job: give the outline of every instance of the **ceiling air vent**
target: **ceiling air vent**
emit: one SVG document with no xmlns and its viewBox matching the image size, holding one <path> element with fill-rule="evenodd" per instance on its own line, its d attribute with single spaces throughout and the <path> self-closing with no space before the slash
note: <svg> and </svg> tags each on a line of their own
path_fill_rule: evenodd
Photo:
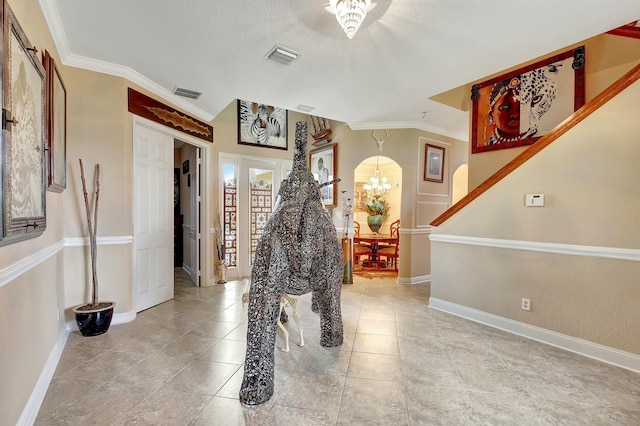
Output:
<svg viewBox="0 0 640 426">
<path fill-rule="evenodd" d="M 301 54 L 290 49 L 277 45 L 270 49 L 265 56 L 267 59 L 283 64 L 287 65 L 299 58 Z"/>
<path fill-rule="evenodd" d="M 173 93 L 176 95 L 192 99 L 198 99 L 201 95 L 203 93 L 181 88 L 178 87 L 174 89 Z"/>
<path fill-rule="evenodd" d="M 309 106 L 301 104 L 297 106 L 296 109 L 303 112 L 310 112 L 316 108 L 314 107 Z"/>
</svg>

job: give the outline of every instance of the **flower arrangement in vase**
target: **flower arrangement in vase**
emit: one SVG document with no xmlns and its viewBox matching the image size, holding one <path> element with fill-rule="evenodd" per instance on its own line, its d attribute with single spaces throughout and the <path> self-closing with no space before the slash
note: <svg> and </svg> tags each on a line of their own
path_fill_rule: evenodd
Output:
<svg viewBox="0 0 640 426">
<path fill-rule="evenodd" d="M 365 203 L 366 211 L 368 215 L 367 219 L 367 223 L 372 232 L 377 233 L 381 227 L 383 222 L 386 218 L 388 214 L 390 207 L 387 201 L 379 196 L 374 196 Z"/>
</svg>

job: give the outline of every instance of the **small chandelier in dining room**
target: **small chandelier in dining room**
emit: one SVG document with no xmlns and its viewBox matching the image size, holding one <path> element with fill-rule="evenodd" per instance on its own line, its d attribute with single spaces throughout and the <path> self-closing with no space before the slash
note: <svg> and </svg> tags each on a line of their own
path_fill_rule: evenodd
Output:
<svg viewBox="0 0 640 426">
<path fill-rule="evenodd" d="M 387 182 L 388 178 L 383 176 L 379 168 L 379 158 L 377 155 L 376 160 L 376 168 L 374 176 L 370 177 L 370 184 L 363 185 L 363 188 L 369 192 L 371 192 L 373 196 L 377 198 L 386 195 L 391 190 L 391 185 Z"/>
<path fill-rule="evenodd" d="M 350 40 L 352 39 L 366 16 L 367 10 L 372 0 L 330 0 L 330 4 L 336 15 L 336 18 Z"/>
</svg>

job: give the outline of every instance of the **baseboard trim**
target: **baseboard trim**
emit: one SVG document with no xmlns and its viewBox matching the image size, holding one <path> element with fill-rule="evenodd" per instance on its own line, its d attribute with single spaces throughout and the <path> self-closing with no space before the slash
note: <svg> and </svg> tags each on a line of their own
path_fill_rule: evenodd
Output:
<svg viewBox="0 0 640 426">
<path fill-rule="evenodd" d="M 437 310 L 480 323 L 562 349 L 629 370 L 640 373 L 640 356 L 630 353 L 552 331 L 478 310 L 439 299 L 433 297 L 429 298 L 429 307 Z"/>
<path fill-rule="evenodd" d="M 20 417 L 17 423 L 20 426 L 24 425 L 26 426 L 33 425 L 37 416 L 62 354 L 68 337 L 68 331 L 62 330 L 46 362 L 27 403 L 24 408 Z"/>
<path fill-rule="evenodd" d="M 399 277 L 397 281 L 399 285 L 408 285 L 425 284 L 430 283 L 431 279 L 431 275 L 422 275 L 424 276 L 420 276 L 405 278 L 401 278 Z"/>
</svg>

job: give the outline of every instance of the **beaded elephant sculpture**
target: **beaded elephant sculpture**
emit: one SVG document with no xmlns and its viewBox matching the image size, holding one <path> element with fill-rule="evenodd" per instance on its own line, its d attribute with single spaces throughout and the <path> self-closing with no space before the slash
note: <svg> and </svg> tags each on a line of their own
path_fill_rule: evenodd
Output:
<svg viewBox="0 0 640 426">
<path fill-rule="evenodd" d="M 321 337 L 320 342 L 323 347 L 336 347 L 343 343 L 343 329 L 340 300 L 343 271 L 343 253 L 332 220 L 322 204 L 320 186 L 308 169 L 306 160 L 307 122 L 297 122 L 293 167 L 291 173 L 282 183 L 274 210 L 265 227 L 255 251 L 249 295 L 247 343 L 243 381 L 239 392 L 240 402 L 250 405 L 259 405 L 269 400 L 274 393 L 274 357 L 280 301 L 283 294 L 300 295 L 312 292 L 312 309 L 320 315 Z"/>
</svg>

